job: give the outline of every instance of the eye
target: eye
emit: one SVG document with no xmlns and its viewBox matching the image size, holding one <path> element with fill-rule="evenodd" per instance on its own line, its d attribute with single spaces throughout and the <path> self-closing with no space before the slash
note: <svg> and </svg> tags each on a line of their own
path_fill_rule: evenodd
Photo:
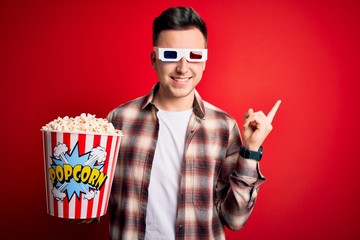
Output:
<svg viewBox="0 0 360 240">
<path fill-rule="evenodd" d="M 202 52 L 200 51 L 191 51 L 190 54 L 190 59 L 202 59 Z"/>
<path fill-rule="evenodd" d="M 175 51 L 164 51 L 164 58 L 167 59 L 176 59 L 177 57 L 177 52 Z"/>
</svg>

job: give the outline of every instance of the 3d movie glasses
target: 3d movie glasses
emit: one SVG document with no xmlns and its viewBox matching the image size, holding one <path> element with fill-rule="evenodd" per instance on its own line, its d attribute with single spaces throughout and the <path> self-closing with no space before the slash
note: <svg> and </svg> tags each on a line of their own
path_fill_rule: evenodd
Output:
<svg viewBox="0 0 360 240">
<path fill-rule="evenodd" d="M 154 50 L 157 56 L 157 58 L 164 62 L 175 62 L 179 61 L 182 57 L 185 57 L 187 61 L 192 62 L 203 62 L 207 60 L 207 49 L 193 49 L 173 48 L 164 48 L 154 47 Z"/>
</svg>

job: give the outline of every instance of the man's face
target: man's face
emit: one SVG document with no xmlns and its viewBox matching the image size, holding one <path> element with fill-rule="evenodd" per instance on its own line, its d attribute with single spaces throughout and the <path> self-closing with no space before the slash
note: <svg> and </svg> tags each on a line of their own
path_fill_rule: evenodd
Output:
<svg viewBox="0 0 360 240">
<path fill-rule="evenodd" d="M 194 90 L 196 86 L 200 81 L 202 77 L 202 74 L 205 68 L 206 62 L 188 62 L 185 57 L 176 62 L 163 62 L 156 57 L 153 52 L 152 59 L 153 66 L 156 71 L 160 85 L 159 94 L 168 99 L 176 99 L 178 100 L 182 98 L 192 100 Z M 204 49 L 206 46 L 205 40 L 201 32 L 196 28 L 193 28 L 185 30 L 165 30 L 160 33 L 158 40 L 157 47 L 162 48 L 171 48 Z"/>
</svg>

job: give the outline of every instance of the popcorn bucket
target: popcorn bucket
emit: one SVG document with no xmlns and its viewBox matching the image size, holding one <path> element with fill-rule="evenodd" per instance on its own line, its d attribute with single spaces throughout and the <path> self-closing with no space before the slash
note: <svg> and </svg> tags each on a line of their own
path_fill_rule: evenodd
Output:
<svg viewBox="0 0 360 240">
<path fill-rule="evenodd" d="M 105 134 L 55 131 L 51 130 L 42 130 L 44 161 L 45 181 L 47 212 L 50 215 L 61 218 L 72 219 L 83 219 L 96 218 L 102 216 L 106 213 L 118 154 L 122 135 L 120 134 Z"/>
</svg>

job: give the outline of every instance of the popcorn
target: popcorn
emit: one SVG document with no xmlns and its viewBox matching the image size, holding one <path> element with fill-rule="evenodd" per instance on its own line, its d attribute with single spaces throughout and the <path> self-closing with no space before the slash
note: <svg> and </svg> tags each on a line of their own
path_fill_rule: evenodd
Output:
<svg viewBox="0 0 360 240">
<path fill-rule="evenodd" d="M 114 128 L 113 124 L 106 119 L 102 118 L 96 118 L 95 115 L 82 113 L 80 116 L 76 116 L 75 118 L 66 116 L 62 118 L 60 117 L 54 120 L 42 127 L 42 130 L 68 131 L 85 132 L 93 133 L 110 134 L 122 134 L 122 131 Z"/>
<path fill-rule="evenodd" d="M 112 184 L 123 134 L 121 130 L 116 130 L 113 124 L 106 119 L 98 118 L 93 115 L 83 113 L 76 117 L 60 117 L 50 122 L 41 128 L 43 142 L 46 201 L 47 213 L 52 216 L 69 219 L 92 219 L 101 217 L 106 213 Z"/>
</svg>

